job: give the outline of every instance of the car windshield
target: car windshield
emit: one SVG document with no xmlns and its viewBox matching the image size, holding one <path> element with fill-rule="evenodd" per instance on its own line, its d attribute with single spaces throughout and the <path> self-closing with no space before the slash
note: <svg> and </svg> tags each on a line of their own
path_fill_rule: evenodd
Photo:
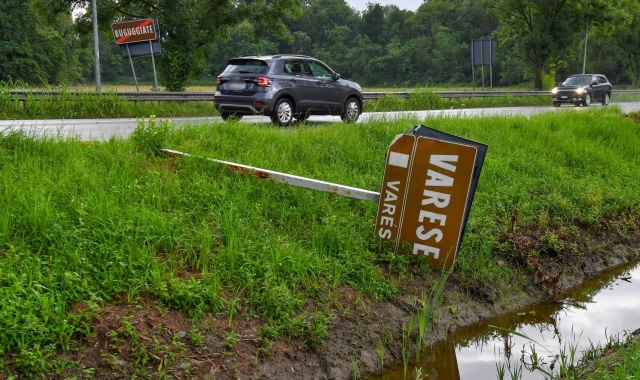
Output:
<svg viewBox="0 0 640 380">
<path fill-rule="evenodd" d="M 269 68 L 268 63 L 262 60 L 237 59 L 235 60 L 231 60 L 226 68 L 223 73 L 224 74 L 246 73 L 259 74 L 264 74 L 268 72 Z"/>
<path fill-rule="evenodd" d="M 580 76 L 574 76 L 570 77 L 563 82 L 563 85 L 580 85 L 585 86 L 590 84 L 591 76 L 589 75 L 584 75 Z"/>
</svg>

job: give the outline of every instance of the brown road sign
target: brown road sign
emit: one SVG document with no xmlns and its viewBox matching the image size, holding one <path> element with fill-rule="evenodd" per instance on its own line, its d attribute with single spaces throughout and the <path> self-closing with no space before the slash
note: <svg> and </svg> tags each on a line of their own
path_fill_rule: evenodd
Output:
<svg viewBox="0 0 640 380">
<path fill-rule="evenodd" d="M 462 236 L 466 210 L 477 152 L 477 147 L 438 140 L 419 136 L 416 145 L 399 234 L 399 243 L 409 243 L 411 255 L 428 257 L 430 264 L 445 269 L 450 269 L 454 262 Z"/>
<path fill-rule="evenodd" d="M 116 44 L 123 44 L 144 41 L 152 41 L 157 38 L 156 31 L 154 24 L 153 19 L 150 18 L 146 19 L 136 20 L 112 24 L 112 29 Z"/>
<path fill-rule="evenodd" d="M 402 214 L 413 155 L 417 136 L 408 134 L 404 134 L 396 136 L 388 149 L 385 168 L 380 196 L 379 204 L 376 223 L 376 233 L 381 238 L 387 240 L 395 241 L 398 236 L 399 227 L 402 219 Z"/>
</svg>

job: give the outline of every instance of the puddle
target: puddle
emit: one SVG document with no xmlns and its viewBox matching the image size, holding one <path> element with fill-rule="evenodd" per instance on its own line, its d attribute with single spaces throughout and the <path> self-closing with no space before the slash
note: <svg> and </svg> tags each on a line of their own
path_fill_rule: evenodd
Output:
<svg viewBox="0 0 640 380">
<path fill-rule="evenodd" d="M 498 366 L 504 366 L 506 380 L 511 378 L 510 372 L 519 371 L 521 379 L 544 379 L 544 374 L 531 368 L 533 351 L 539 357 L 548 372 L 551 366 L 557 371 L 561 363 L 554 363 L 554 357 L 563 352 L 568 356 L 572 348 L 576 350 L 576 362 L 584 351 L 593 345 L 604 344 L 608 337 L 620 335 L 620 339 L 624 339 L 623 331 L 634 331 L 640 327 L 640 265 L 636 263 L 611 269 L 578 288 L 561 294 L 556 302 L 539 303 L 513 313 L 485 320 L 471 326 L 460 328 L 449 335 L 447 339 L 426 349 L 418 360 L 409 364 L 406 379 L 415 379 L 416 369 L 420 369 L 424 379 L 435 380 L 498 379 Z M 368 380 L 396 380 L 405 379 L 403 365 L 399 364 L 380 374 L 371 375 Z M 530 340 L 505 330 L 515 331 L 530 338 Z"/>
</svg>

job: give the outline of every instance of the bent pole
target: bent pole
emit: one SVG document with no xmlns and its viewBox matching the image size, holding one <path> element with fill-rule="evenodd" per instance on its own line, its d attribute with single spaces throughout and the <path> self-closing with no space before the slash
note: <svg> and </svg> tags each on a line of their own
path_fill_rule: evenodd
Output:
<svg viewBox="0 0 640 380">
<path fill-rule="evenodd" d="M 217 163 L 225 165 L 231 170 L 238 173 L 285 184 L 316 190 L 348 197 L 356 199 L 378 202 L 380 198 L 380 193 L 333 183 L 322 181 L 274 171 L 249 166 L 210 158 L 194 156 L 190 154 L 170 149 L 162 149 L 162 151 L 173 157 L 177 156 L 202 158 Z"/>
</svg>

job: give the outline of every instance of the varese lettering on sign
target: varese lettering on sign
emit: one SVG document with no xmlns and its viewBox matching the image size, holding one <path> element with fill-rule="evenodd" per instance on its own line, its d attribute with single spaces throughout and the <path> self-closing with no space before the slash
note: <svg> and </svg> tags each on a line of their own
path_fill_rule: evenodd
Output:
<svg viewBox="0 0 640 380">
<path fill-rule="evenodd" d="M 378 236 L 384 240 L 395 241 L 400 250 L 416 256 L 426 257 L 431 265 L 447 269 L 453 265 L 462 236 L 474 167 L 476 162 L 477 147 L 413 135 L 404 135 L 392 143 L 389 149 L 378 210 L 376 229 Z M 405 163 L 397 157 L 402 157 L 408 160 L 408 165 L 394 165 L 393 156 L 397 162 Z"/>
<path fill-rule="evenodd" d="M 399 236 L 400 241 L 407 242 L 411 245 L 411 254 L 429 257 L 431 265 L 450 268 L 453 264 L 462 235 L 467 201 L 475 162 L 477 147 L 451 143 L 428 138 L 421 138 L 417 141 L 411 178 L 407 192 L 407 200 L 404 213 L 404 225 Z"/>
<path fill-rule="evenodd" d="M 396 240 L 398 236 L 399 227 L 401 220 L 401 215 L 404 201 L 411 161 L 415 144 L 417 137 L 414 135 L 404 134 L 397 136 L 391 144 L 387 156 L 387 164 L 385 168 L 384 177 L 381 193 L 381 198 L 378 208 L 378 216 L 376 230 L 379 237 L 386 240 Z"/>
</svg>

